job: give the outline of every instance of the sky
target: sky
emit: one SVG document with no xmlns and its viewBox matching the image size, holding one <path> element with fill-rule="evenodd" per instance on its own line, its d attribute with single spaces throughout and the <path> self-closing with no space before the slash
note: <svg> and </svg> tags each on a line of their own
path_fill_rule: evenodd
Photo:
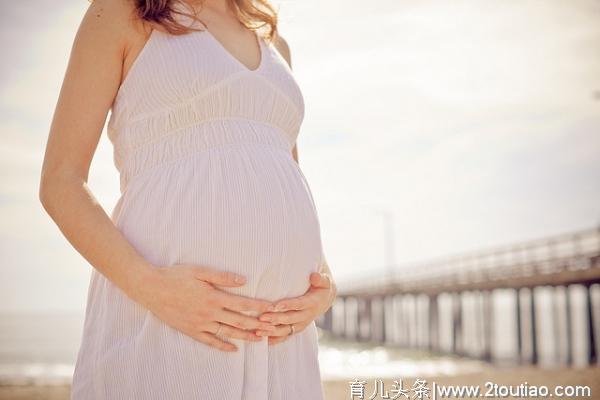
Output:
<svg viewBox="0 0 600 400">
<path fill-rule="evenodd" d="M 377 274 L 385 268 L 409 269 L 414 262 L 600 225 L 600 21 L 600 2 L 589 0 L 538 1 L 534 0 L 429 1 L 284 0 L 273 2 L 280 12 L 280 32 L 291 47 L 293 73 L 303 92 L 307 112 L 297 141 L 300 163 L 317 205 L 325 254 L 340 289 L 354 278 Z M 85 305 L 91 266 L 71 247 L 38 201 L 39 176 L 49 127 L 75 32 L 89 3 L 85 0 L 0 2 L 0 40 L 6 55 L 0 68 L 0 311 L 82 311 Z M 118 175 L 112 160 L 112 147 L 104 132 L 91 168 L 89 187 L 108 213 L 119 198 Z"/>
</svg>

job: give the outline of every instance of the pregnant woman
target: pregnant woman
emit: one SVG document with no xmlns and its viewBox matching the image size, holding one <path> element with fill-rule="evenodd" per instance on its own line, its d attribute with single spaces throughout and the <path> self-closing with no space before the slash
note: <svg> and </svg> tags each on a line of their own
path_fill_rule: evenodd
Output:
<svg viewBox="0 0 600 400">
<path fill-rule="evenodd" d="M 105 400 L 322 399 L 315 320 L 331 307 L 337 290 L 324 257 L 316 208 L 307 182 L 299 167 L 296 141 L 304 114 L 303 96 L 291 72 L 289 48 L 277 31 L 276 14 L 267 0 L 208 0 L 202 1 L 134 0 L 93 0 L 77 32 L 50 130 L 40 185 L 40 201 L 68 240 L 92 264 L 83 334 L 72 383 L 71 399 Z M 107 131 L 114 148 L 114 162 L 120 174 L 121 195 L 110 217 L 98 204 L 87 185 L 89 167 L 109 111 Z"/>
</svg>

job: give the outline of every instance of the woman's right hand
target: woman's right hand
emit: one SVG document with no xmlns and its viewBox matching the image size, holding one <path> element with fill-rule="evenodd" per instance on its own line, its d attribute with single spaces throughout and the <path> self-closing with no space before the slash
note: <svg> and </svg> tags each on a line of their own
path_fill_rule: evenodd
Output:
<svg viewBox="0 0 600 400">
<path fill-rule="evenodd" d="M 167 267 L 151 267 L 154 277 L 143 284 L 137 300 L 165 323 L 191 337 L 199 341 L 224 351 L 237 351 L 237 346 L 229 342 L 219 339 L 215 334 L 221 325 L 219 336 L 255 341 L 261 341 L 263 337 L 257 336 L 253 330 L 258 329 L 275 330 L 273 324 L 261 321 L 256 317 L 242 313 L 253 310 L 257 316 L 262 313 L 273 309 L 273 303 L 263 300 L 230 294 L 214 286 L 236 287 L 244 284 L 245 278 L 231 272 L 223 271 L 204 266 L 179 264 Z M 242 281 L 236 281 L 237 276 Z"/>
</svg>

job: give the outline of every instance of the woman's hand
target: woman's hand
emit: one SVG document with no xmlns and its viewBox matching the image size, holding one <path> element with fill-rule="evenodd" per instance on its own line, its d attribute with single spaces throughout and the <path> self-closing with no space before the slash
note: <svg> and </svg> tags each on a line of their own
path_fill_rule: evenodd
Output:
<svg viewBox="0 0 600 400">
<path fill-rule="evenodd" d="M 285 299 L 281 300 L 275 304 L 275 312 L 266 312 L 259 317 L 259 320 L 272 323 L 276 329 L 272 332 L 260 329 L 256 331 L 257 335 L 262 336 L 268 336 L 268 340 L 269 344 L 274 344 L 282 342 L 290 337 L 292 323 L 294 327 L 294 332 L 299 332 L 305 329 L 309 324 L 327 311 L 332 305 L 336 295 L 337 291 L 335 284 L 329 274 L 314 272 L 310 276 L 310 280 L 311 286 L 305 294 L 299 297 Z"/>
<path fill-rule="evenodd" d="M 237 346 L 221 339 L 216 335 L 252 341 L 259 341 L 263 339 L 250 330 L 260 329 L 273 332 L 275 328 L 271 324 L 259 321 L 256 317 L 243 314 L 249 310 L 257 315 L 273 309 L 274 304 L 268 301 L 230 294 L 214 286 L 236 287 L 244 284 L 244 278 L 239 275 L 202 266 L 178 264 L 169 267 L 153 268 L 154 272 L 146 284 L 140 285 L 140 291 L 136 296 L 141 304 L 152 312 L 165 323 L 199 341 L 224 351 L 237 351 Z M 236 282 L 236 277 L 242 279 Z"/>
</svg>

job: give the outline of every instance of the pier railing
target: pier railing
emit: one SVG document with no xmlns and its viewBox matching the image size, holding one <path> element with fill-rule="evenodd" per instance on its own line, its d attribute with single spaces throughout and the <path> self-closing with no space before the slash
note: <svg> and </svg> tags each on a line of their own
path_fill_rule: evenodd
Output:
<svg viewBox="0 0 600 400">
<path fill-rule="evenodd" d="M 588 361 L 594 364 L 597 360 L 597 336 L 594 304 L 592 290 L 600 281 L 600 227 L 579 231 L 446 257 L 380 271 L 374 270 L 349 282 L 341 282 L 336 303 L 317 323 L 333 337 L 444 351 L 492 360 L 492 342 L 495 331 L 493 297 L 494 292 L 500 289 L 511 289 L 516 299 L 514 313 L 518 348 L 517 360 L 538 363 L 538 329 L 536 316 L 536 291 L 542 287 L 560 290 L 561 304 L 555 306 L 555 346 L 559 346 L 558 336 L 566 337 L 563 361 L 571 364 L 573 343 L 570 287 L 577 285 L 585 290 Z M 450 346 L 444 347 L 441 341 L 440 307 L 450 303 Z M 478 350 L 471 349 L 465 333 L 475 325 L 479 327 L 477 332 L 470 332 L 470 338 L 477 337 Z M 464 324 L 464 315 L 476 319 L 477 324 Z M 470 300 L 470 313 L 464 310 Z M 562 314 L 563 318 L 561 325 L 558 320 Z"/>
</svg>

